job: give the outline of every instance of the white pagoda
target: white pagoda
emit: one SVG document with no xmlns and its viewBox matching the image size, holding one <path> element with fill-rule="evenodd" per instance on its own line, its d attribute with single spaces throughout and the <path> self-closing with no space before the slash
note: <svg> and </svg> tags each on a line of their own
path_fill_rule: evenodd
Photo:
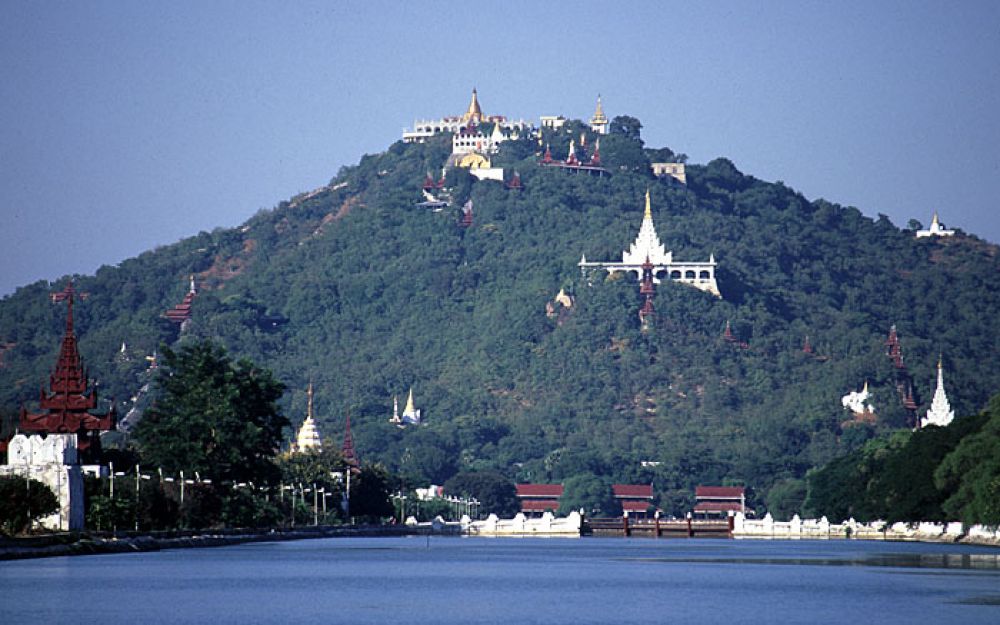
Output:
<svg viewBox="0 0 1000 625">
<path fill-rule="evenodd" d="M 318 452 L 322 450 L 322 443 L 313 415 L 313 387 L 311 382 L 308 388 L 308 400 L 307 415 L 302 425 L 298 431 L 295 444 L 295 451 L 302 453 L 315 450 L 314 451 Z"/>
<path fill-rule="evenodd" d="M 921 428 L 931 425 L 942 427 L 949 425 L 954 419 L 954 413 L 947 398 L 943 383 L 943 369 L 941 360 L 939 357 L 936 389 L 932 400 L 930 409 L 927 412 L 925 418 L 921 419 Z"/>
<path fill-rule="evenodd" d="M 644 215 L 637 238 L 631 245 L 629 250 L 624 250 L 621 262 L 588 262 L 584 254 L 578 265 L 584 273 L 589 268 L 605 269 L 608 273 L 623 272 L 634 272 L 640 281 L 643 275 L 643 264 L 648 261 L 653 267 L 653 282 L 659 284 L 663 278 L 689 285 L 721 298 L 715 276 L 716 262 L 712 254 L 707 262 L 688 262 L 674 261 L 671 254 L 659 240 L 652 220 L 650 194 L 647 189 L 645 199 L 645 208 Z"/>
<path fill-rule="evenodd" d="M 415 408 L 413 397 L 412 385 L 409 390 L 408 398 L 402 414 L 400 414 L 397 397 L 393 395 L 393 414 L 389 421 L 400 428 L 405 428 L 406 425 L 419 425 L 421 422 L 421 411 Z"/>
<path fill-rule="evenodd" d="M 929 228 L 926 230 L 918 230 L 916 233 L 916 238 L 933 237 L 931 236 L 942 237 L 952 236 L 955 234 L 955 230 L 951 230 L 945 229 L 939 220 L 936 210 L 933 214 L 932 221 Z"/>
</svg>

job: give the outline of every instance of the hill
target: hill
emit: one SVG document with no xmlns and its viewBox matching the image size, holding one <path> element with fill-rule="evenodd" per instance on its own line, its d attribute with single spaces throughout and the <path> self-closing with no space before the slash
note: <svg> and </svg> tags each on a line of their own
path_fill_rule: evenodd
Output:
<svg viewBox="0 0 1000 625">
<path fill-rule="evenodd" d="M 398 143 L 339 172 L 328 185 L 257 214 L 240 227 L 206 232 L 74 280 L 90 297 L 75 309 L 80 347 L 104 398 L 117 397 L 122 415 L 149 376 L 146 357 L 162 344 L 211 336 L 269 369 L 289 387 L 282 404 L 295 426 L 305 417 L 307 383 L 314 381 L 317 420 L 323 433 L 339 441 L 345 411 L 351 410 L 358 453 L 423 481 L 442 482 L 461 468 L 497 469 L 518 480 L 557 481 L 583 473 L 626 482 L 655 482 L 665 509 L 680 509 L 695 483 L 747 483 L 761 503 L 771 488 L 860 445 L 875 433 L 907 425 L 896 387 L 897 372 L 883 350 L 887 331 L 896 324 L 922 409 L 929 403 L 938 355 L 943 354 L 949 396 L 959 415 L 976 413 L 1000 386 L 1000 338 L 990 331 L 1000 309 L 999 248 L 966 234 L 946 239 L 915 239 L 913 232 L 824 200 L 811 201 L 782 183 L 757 180 L 724 159 L 687 167 L 687 185 L 652 177 L 647 164 L 674 154 L 644 147 L 635 129 L 602 137 L 601 152 L 612 176 L 593 177 L 537 166 L 534 141 L 507 141 L 495 161 L 521 173 L 522 191 L 451 169 L 452 206 L 439 212 L 416 206 L 427 171 L 438 171 L 450 151 L 446 136 L 421 144 Z M 8 345 L 0 372 L 0 404 L 8 415 L 35 397 L 56 357 L 65 312 L 48 298 L 66 279 L 28 285 L 0 301 L 0 344 Z M 721 299 L 682 284 L 665 283 L 656 288 L 656 321 L 648 333 L 640 329 L 638 287 L 633 277 L 583 279 L 577 261 L 616 258 L 636 237 L 648 187 L 659 237 L 678 259 L 702 261 L 715 254 Z M 846 426 L 839 397 L 869 380 L 878 424 Z M 400 429 L 388 423 L 394 394 L 402 401 L 411 385 L 427 425 Z M 182 301 L 192 273 L 201 287 L 184 333 L 162 313 Z M 558 155 L 584 127 L 573 122 L 547 138 Z M 561 288 L 574 295 L 573 307 L 550 317 L 545 308 Z M 459 207 L 471 198 L 475 207 L 472 227 L 460 227 Z M 722 340 L 727 321 L 738 342 Z M 807 335 L 815 352 L 801 350 Z"/>
</svg>

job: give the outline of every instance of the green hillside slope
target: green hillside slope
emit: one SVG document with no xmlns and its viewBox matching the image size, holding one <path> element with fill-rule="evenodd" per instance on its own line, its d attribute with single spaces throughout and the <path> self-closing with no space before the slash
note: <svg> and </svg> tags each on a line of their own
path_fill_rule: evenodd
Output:
<svg viewBox="0 0 1000 625">
<path fill-rule="evenodd" d="M 461 468 L 496 468 L 520 480 L 551 481 L 589 472 L 622 481 L 655 481 L 667 507 L 687 497 L 692 484 L 728 481 L 749 484 L 760 497 L 778 480 L 796 476 L 863 442 L 873 432 L 866 426 L 840 427 L 847 418 L 839 397 L 869 380 L 881 430 L 904 426 L 906 418 L 882 344 L 891 325 L 896 323 L 922 407 L 929 403 L 938 355 L 943 352 L 949 395 L 958 414 L 973 414 L 1000 385 L 1000 337 L 991 331 L 1000 309 L 1000 264 L 996 247 L 969 235 L 930 240 L 823 200 L 811 202 L 782 183 L 767 183 L 741 173 L 726 159 L 688 166 L 688 186 L 656 179 L 647 172 L 650 153 L 634 136 L 602 137 L 601 154 L 614 175 L 598 178 L 537 166 L 530 141 L 507 142 L 497 161 L 519 171 L 525 188 L 520 191 L 451 171 L 454 206 L 439 212 L 416 206 L 425 174 L 439 171 L 451 145 L 443 140 L 421 145 L 397 144 L 338 173 L 329 186 L 259 213 L 240 228 L 204 233 L 76 279 L 89 296 L 76 310 L 81 350 L 104 398 L 118 397 L 122 415 L 147 377 L 145 357 L 161 344 L 210 336 L 271 370 L 288 385 L 284 410 L 296 426 L 304 418 L 307 383 L 315 382 L 317 419 L 324 434 L 339 440 L 345 411 L 351 410 L 358 453 L 420 479 L 440 483 Z M 56 356 L 64 312 L 47 299 L 54 286 L 38 282 L 0 301 L 0 343 L 9 343 L 0 372 L 0 404 L 8 413 L 35 396 Z M 662 284 L 654 297 L 658 315 L 651 332 L 640 331 L 638 286 L 633 278 L 582 280 L 577 261 L 618 259 L 637 234 L 647 187 L 659 236 L 677 260 L 703 261 L 716 256 L 722 300 L 682 284 Z M 400 429 L 388 423 L 394 394 L 403 402 L 411 385 L 427 425 Z M 182 300 L 192 273 L 202 287 L 184 335 L 161 314 Z M 576 298 L 573 308 L 551 318 L 544 309 L 562 287 Z M 470 197 L 475 205 L 473 227 L 460 228 L 458 207 Z M 746 348 L 721 340 L 727 320 Z M 566 135 L 551 136 L 553 153 L 565 154 Z M 816 350 L 811 356 L 801 350 L 806 335 Z"/>
</svg>

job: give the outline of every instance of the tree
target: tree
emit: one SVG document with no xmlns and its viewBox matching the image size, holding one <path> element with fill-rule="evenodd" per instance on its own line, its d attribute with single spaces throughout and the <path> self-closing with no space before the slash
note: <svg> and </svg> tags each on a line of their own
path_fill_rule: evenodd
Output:
<svg viewBox="0 0 1000 625">
<path fill-rule="evenodd" d="M 609 133 L 613 135 L 621 135 L 625 137 L 641 143 L 641 133 L 642 123 L 636 118 L 631 116 L 624 115 L 617 116 L 612 119 L 610 124 Z"/>
<path fill-rule="evenodd" d="M 273 379 L 272 374 L 243 359 L 233 363 L 222 346 L 209 341 L 182 346 L 178 353 L 168 348 L 163 350 L 163 363 L 158 378 L 158 392 L 154 403 L 137 426 L 135 433 L 145 462 L 171 473 L 186 472 L 189 476 L 196 471 L 219 482 L 253 482 L 261 484 L 274 482 L 279 474 L 272 460 L 282 440 L 282 429 L 290 424 L 276 404 L 283 392 L 284 386 Z"/>
<path fill-rule="evenodd" d="M 394 511 L 390 498 L 389 482 L 390 477 L 385 468 L 380 465 L 365 465 L 352 480 L 350 498 L 350 515 L 356 517 L 367 517 L 371 519 L 379 519 L 393 515 Z"/>
<path fill-rule="evenodd" d="M 612 492 L 610 481 L 590 474 L 582 474 L 571 477 L 564 482 L 564 494 L 560 501 L 559 513 L 564 515 L 575 510 L 583 510 L 587 516 L 618 516 L 621 512 Z"/>
<path fill-rule="evenodd" d="M 496 471 L 480 471 L 478 472 L 463 472 L 456 475 L 447 481 L 444 486 L 445 492 L 453 496 L 472 497 L 480 501 L 480 509 L 483 514 L 493 513 L 502 518 L 508 518 L 516 514 L 519 508 L 515 485 L 512 481 Z"/>
<path fill-rule="evenodd" d="M 7 535 L 14 535 L 28 530 L 34 522 L 59 510 L 59 504 L 52 490 L 46 485 L 36 480 L 12 475 L 0 477 L 0 530 Z"/>
<path fill-rule="evenodd" d="M 991 399 L 987 409 L 981 416 L 989 418 L 979 431 L 970 434 L 961 440 L 955 449 L 945 457 L 935 473 L 935 481 L 938 487 L 951 494 L 944 504 L 944 512 L 969 524 L 1000 525 L 1000 394 Z M 963 419 L 952 424 L 949 428 L 961 423 Z"/>
<path fill-rule="evenodd" d="M 781 520 L 788 519 L 795 514 L 801 513 L 806 494 L 806 482 L 800 479 L 788 478 L 777 482 L 769 489 L 765 497 L 767 508 L 774 518 Z"/>
</svg>

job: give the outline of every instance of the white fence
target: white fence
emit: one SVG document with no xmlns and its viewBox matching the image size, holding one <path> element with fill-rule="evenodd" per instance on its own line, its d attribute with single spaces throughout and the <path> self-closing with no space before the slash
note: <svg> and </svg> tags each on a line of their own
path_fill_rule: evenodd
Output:
<svg viewBox="0 0 1000 625">
<path fill-rule="evenodd" d="M 846 539 L 956 542 L 960 541 L 1000 545 L 1000 528 L 977 525 L 966 528 L 961 522 L 934 523 L 930 522 L 889 524 L 884 521 L 874 521 L 870 523 L 860 523 L 852 519 L 839 523 L 830 523 L 825 516 L 818 519 L 801 519 L 797 514 L 788 522 L 775 521 L 769 513 L 763 519 L 748 519 L 740 513 L 735 516 L 733 534 L 735 538 L 776 539 Z"/>
</svg>

